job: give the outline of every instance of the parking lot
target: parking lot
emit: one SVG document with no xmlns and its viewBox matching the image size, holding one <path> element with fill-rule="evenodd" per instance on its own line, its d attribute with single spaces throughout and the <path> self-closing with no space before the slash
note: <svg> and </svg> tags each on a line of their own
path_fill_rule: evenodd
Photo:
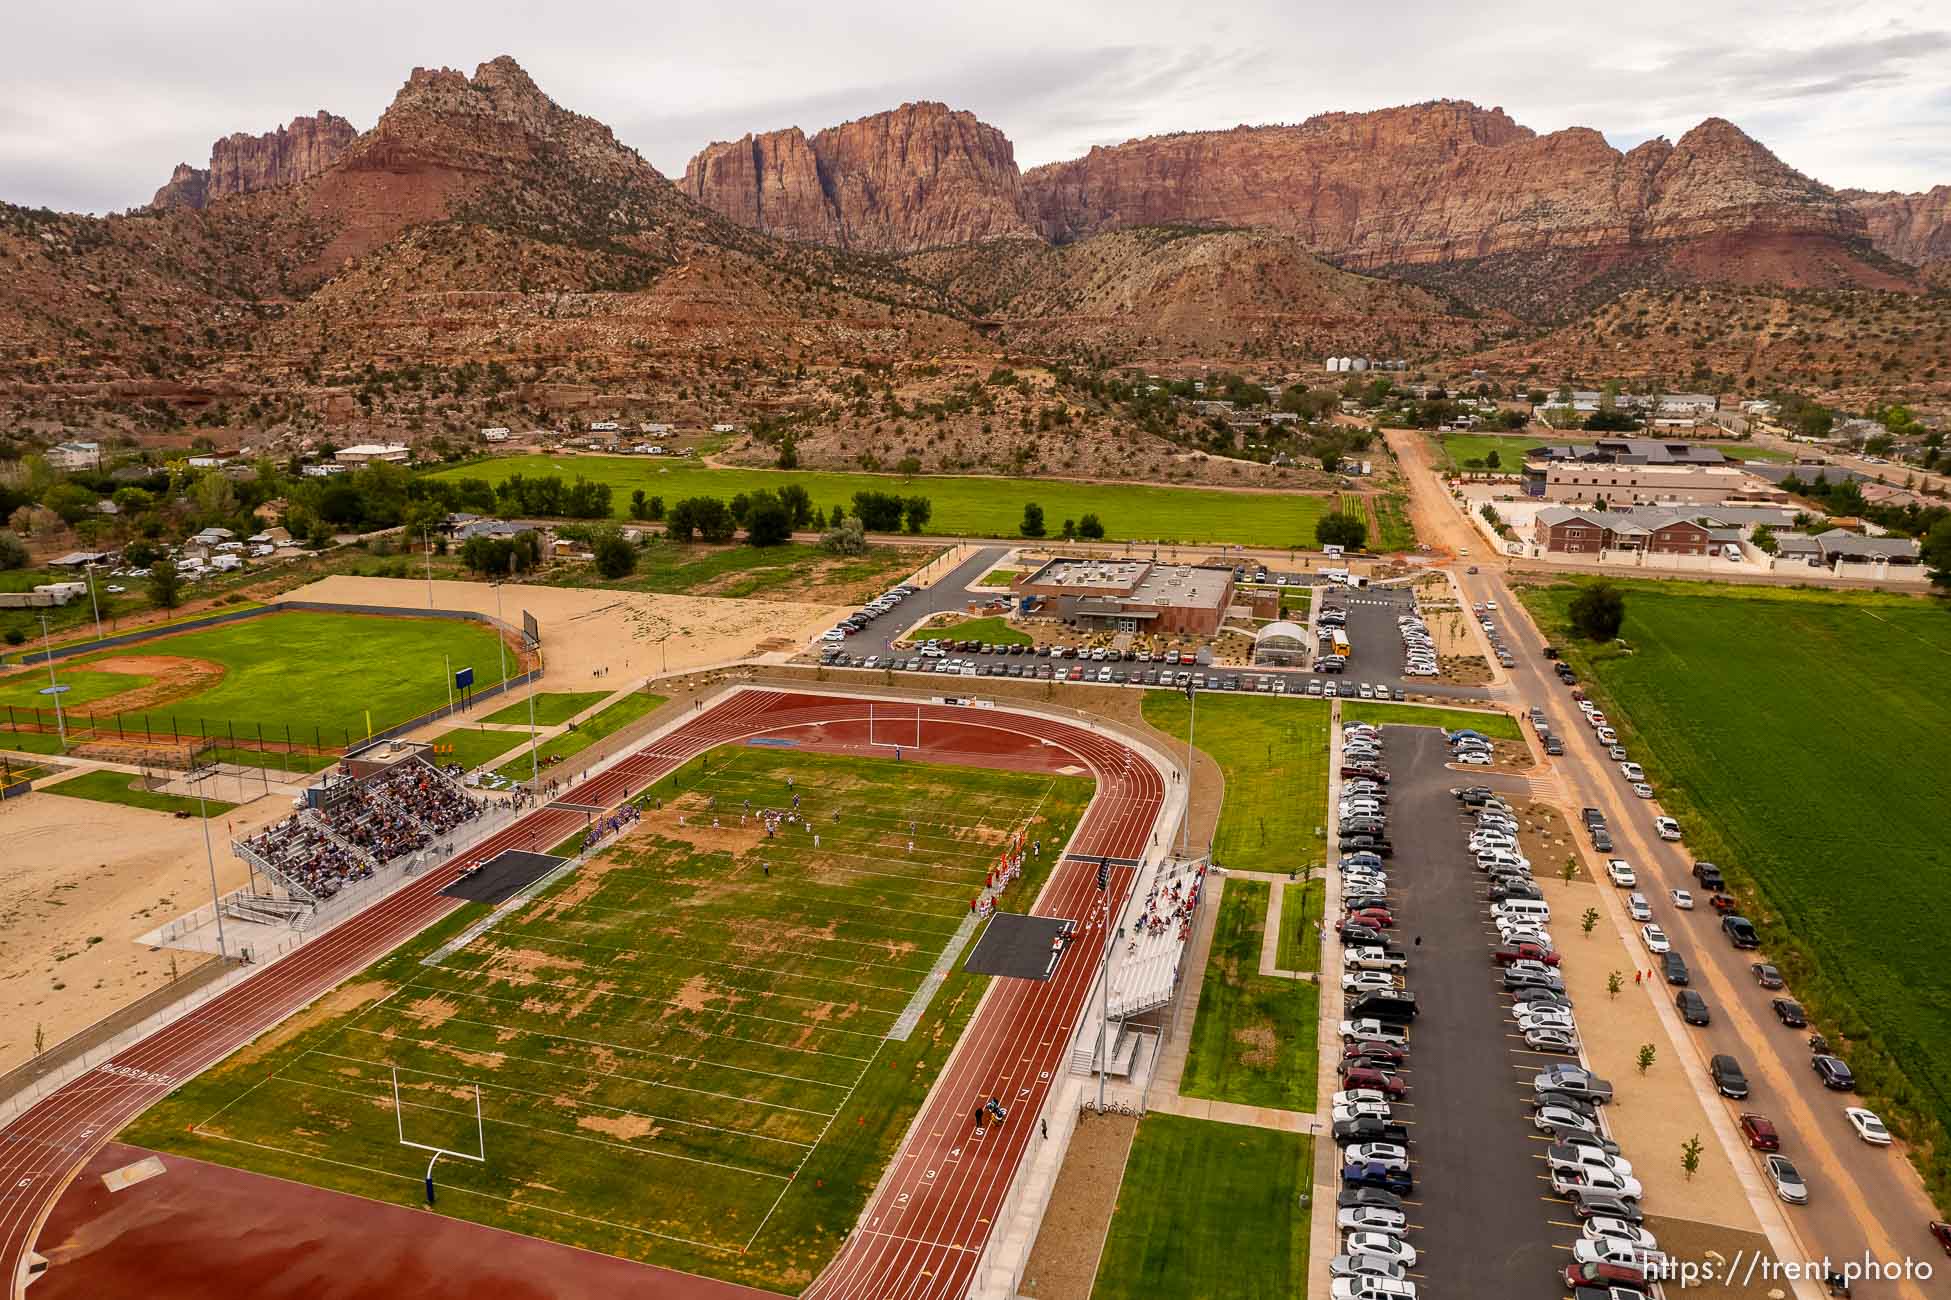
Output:
<svg viewBox="0 0 1951 1300">
<path fill-rule="evenodd" d="M 1427 684 L 1403 678 L 1403 644 L 1396 620 L 1413 609 L 1413 597 L 1408 587 L 1370 587 L 1348 590 L 1330 588 L 1316 594 L 1316 606 L 1333 605 L 1346 609 L 1350 653 L 1343 677 L 1350 682 L 1383 685 L 1393 691 L 1398 687 L 1422 690 Z"/>
<path fill-rule="evenodd" d="M 1445 767 L 1448 754 L 1441 733 L 1431 728 L 1384 727 L 1387 764 L 1392 771 L 1389 829 L 1394 851 L 1387 866 L 1397 921 L 1393 936 L 1411 957 L 1406 981 L 1419 1003 L 1405 1074 L 1410 1105 L 1400 1108 L 1409 1125 L 1416 1181 L 1410 1238 L 1419 1253 L 1417 1282 L 1466 1278 L 1468 1294 L 1553 1300 L 1566 1294 L 1560 1274 L 1579 1229 L 1564 1203 L 1553 1199 L 1543 1177 L 1545 1144 L 1533 1130 L 1527 1103 L 1532 1075 L 1551 1064 L 1575 1059 L 1528 1052 L 1515 1036 L 1490 952 L 1494 932 L 1487 932 L 1482 880 L 1465 855 L 1466 823 L 1449 789 L 1470 779 Z"/>
</svg>

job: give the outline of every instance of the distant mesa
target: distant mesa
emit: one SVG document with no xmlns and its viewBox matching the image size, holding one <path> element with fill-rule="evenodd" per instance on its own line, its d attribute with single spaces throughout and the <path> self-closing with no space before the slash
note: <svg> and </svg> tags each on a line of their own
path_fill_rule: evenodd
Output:
<svg viewBox="0 0 1951 1300">
<path fill-rule="evenodd" d="M 179 163 L 167 184 L 158 190 L 150 206 L 160 209 L 185 208 L 201 210 L 210 203 L 227 197 L 295 185 L 323 173 L 360 134 L 349 121 L 321 110 L 310 117 L 296 117 L 289 125 L 261 135 L 235 133 L 214 142 L 207 169 Z"/>
</svg>

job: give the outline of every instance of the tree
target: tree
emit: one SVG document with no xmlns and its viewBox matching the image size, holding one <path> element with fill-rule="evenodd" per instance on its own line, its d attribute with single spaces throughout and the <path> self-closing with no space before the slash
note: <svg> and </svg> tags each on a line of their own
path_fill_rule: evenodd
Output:
<svg viewBox="0 0 1951 1300">
<path fill-rule="evenodd" d="M 808 492 L 805 488 L 797 484 L 789 484 L 778 489 L 776 494 L 779 500 L 790 512 L 794 529 L 803 528 L 814 522 L 815 511 Z"/>
<path fill-rule="evenodd" d="M 836 555 L 857 556 L 865 553 L 866 543 L 864 531 L 858 519 L 847 519 L 843 517 L 828 531 L 821 536 L 821 547 L 828 552 Z"/>
<path fill-rule="evenodd" d="M 1609 996 L 1616 998 L 1623 987 L 1623 978 L 1621 972 L 1615 970 L 1608 972 L 1607 983 L 1607 989 Z"/>
<path fill-rule="evenodd" d="M 1495 471 L 1501 467 L 1501 453 L 1493 447 L 1485 454 L 1484 463 L 1487 469 Z"/>
<path fill-rule="evenodd" d="M 1703 1145 L 1697 1133 L 1682 1145 L 1682 1166 L 1687 1178 L 1691 1180 L 1700 1167 Z"/>
<path fill-rule="evenodd" d="M 1318 456 L 1324 472 L 1332 474 L 1338 470 L 1341 462 L 1341 451 L 1338 445 L 1324 444 L 1318 448 Z"/>
<path fill-rule="evenodd" d="M 1646 1074 L 1655 1062 L 1657 1054 L 1654 1045 L 1650 1043 L 1644 1043 L 1638 1050 L 1636 1061 L 1638 1072 L 1642 1075 Z"/>
<path fill-rule="evenodd" d="M 932 503 L 930 498 L 922 496 L 913 496 L 905 500 L 905 513 L 906 531 L 912 534 L 918 534 L 922 532 L 932 516 Z"/>
<path fill-rule="evenodd" d="M 50 487 L 42 497 L 42 504 L 61 518 L 63 522 L 72 525 L 87 517 L 91 512 L 97 500 L 97 495 L 79 484 L 68 482 L 63 482 Z"/>
<path fill-rule="evenodd" d="M 1039 538 L 1045 536 L 1044 512 L 1040 505 L 1032 502 L 1025 505 L 1019 531 L 1024 537 Z"/>
<path fill-rule="evenodd" d="M 1060 535 L 1063 540 L 1073 540 L 1076 536 L 1076 520 L 1067 517 L 1063 522 Z"/>
<path fill-rule="evenodd" d="M 172 560 L 162 559 L 150 566 L 150 574 L 147 580 L 149 592 L 153 603 L 164 609 L 174 609 L 179 601 L 182 583 L 177 567 Z"/>
<path fill-rule="evenodd" d="M 860 519 L 864 530 L 870 532 L 899 532 L 906 505 L 899 495 L 874 491 L 864 491 L 853 494 L 853 514 Z"/>
<path fill-rule="evenodd" d="M 606 528 L 599 531 L 592 544 L 595 566 L 600 576 L 607 580 L 617 580 L 630 574 L 634 569 L 636 561 L 636 548 L 616 528 Z"/>
<path fill-rule="evenodd" d="M 670 509 L 667 524 L 667 532 L 675 540 L 690 542 L 695 536 L 707 542 L 726 542 L 733 537 L 737 528 L 737 520 L 725 502 L 716 498 L 694 497 L 680 501 Z"/>
<path fill-rule="evenodd" d="M 646 518 L 654 521 L 663 519 L 665 514 L 665 505 L 662 496 L 651 496 L 649 499 Z"/>
<path fill-rule="evenodd" d="M 799 464 L 796 448 L 796 440 L 791 432 L 785 432 L 781 437 L 776 465 L 781 470 L 793 470 L 798 468 Z"/>
<path fill-rule="evenodd" d="M 1585 936 L 1589 938 L 1593 932 L 1600 917 L 1597 908 L 1587 908 L 1581 918 L 1581 928 Z"/>
<path fill-rule="evenodd" d="M 1756 549 L 1765 555 L 1774 555 L 1778 553 L 1779 547 L 1772 526 L 1762 525 L 1756 528 L 1751 539 Z"/>
<path fill-rule="evenodd" d="M 898 463 L 897 468 L 901 475 L 910 479 L 920 473 L 922 466 L 920 458 L 911 453 L 902 458 Z"/>
<path fill-rule="evenodd" d="M 755 547 L 769 547 L 779 545 L 789 540 L 793 527 L 792 511 L 772 493 L 762 492 L 755 496 L 744 520 L 748 544 Z"/>
<path fill-rule="evenodd" d="M 1564 881 L 1569 884 L 1575 879 L 1578 869 L 1578 861 L 1576 857 L 1567 857 L 1561 869 L 1561 876 Z"/>
<path fill-rule="evenodd" d="M 1941 590 L 1951 590 L 1951 514 L 1935 522 L 1926 535 L 1920 549 L 1921 558 L 1927 567 L 1931 584 Z"/>
<path fill-rule="evenodd" d="M 1584 584 L 1570 602 L 1569 613 L 1572 627 L 1579 636 L 1598 642 L 1610 642 L 1617 637 L 1625 617 L 1625 603 L 1623 594 L 1610 581 L 1600 580 Z"/>
<path fill-rule="evenodd" d="M 28 562 L 28 551 L 20 539 L 11 532 L 0 531 L 0 571 L 25 567 Z"/>
<path fill-rule="evenodd" d="M 1366 544 L 1367 525 L 1364 520 L 1345 515 L 1336 513 L 1323 516 L 1317 523 L 1315 529 L 1315 540 L 1322 546 L 1337 545 L 1349 550 L 1361 550 Z"/>
<path fill-rule="evenodd" d="M 649 513 L 649 502 L 646 492 L 640 488 L 633 491 L 629 506 L 629 516 L 635 520 L 647 520 L 651 517 Z"/>
<path fill-rule="evenodd" d="M 1105 529 L 1098 516 L 1094 513 L 1085 513 L 1077 523 L 1077 533 L 1079 537 L 1094 540 L 1102 539 L 1105 535 Z"/>
</svg>

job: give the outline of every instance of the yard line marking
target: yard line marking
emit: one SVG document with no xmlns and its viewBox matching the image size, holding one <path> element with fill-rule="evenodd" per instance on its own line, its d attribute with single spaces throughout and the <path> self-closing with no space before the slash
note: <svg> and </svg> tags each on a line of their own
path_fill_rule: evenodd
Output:
<svg viewBox="0 0 1951 1300">
<path fill-rule="evenodd" d="M 639 909 L 623 908 L 592 903 L 586 900 L 577 904 L 576 908 L 650 918 L 667 918 L 669 913 Z M 935 939 L 943 939 L 953 932 L 896 925 L 875 925 L 879 929 L 925 935 Z M 939 913 L 925 912 L 909 913 L 939 918 Z M 846 918 L 851 924 L 856 918 Z"/>
<path fill-rule="evenodd" d="M 767 974 L 775 974 L 903 994 L 911 992 L 908 987 L 844 979 L 836 976 L 813 975 L 784 968 L 774 968 L 722 961 L 687 955 L 687 961 Z M 524 934 L 519 936 L 521 942 L 538 942 L 562 944 L 614 952 L 625 952 L 655 955 L 662 950 L 594 944 L 584 941 L 557 939 L 539 935 Z M 628 963 L 603 962 L 602 968 L 634 969 Z M 492 949 L 473 949 L 475 956 L 487 951 L 507 951 L 500 947 Z"/>
<path fill-rule="evenodd" d="M 811 1144 L 740 1129 L 665 1116 L 650 1112 L 575 1099 L 573 1106 L 604 1110 L 679 1125 L 746 1137 L 809 1149 Z M 494 1091 L 544 1098 L 557 1101 L 563 1100 L 559 1094 L 542 1092 L 491 1082 L 483 1083 L 478 1079 L 421 1069 L 393 1062 L 387 1062 L 321 1051 L 312 1054 L 335 1059 L 376 1066 L 386 1066 L 412 1074 L 474 1084 Z"/>
<path fill-rule="evenodd" d="M 682 1005 L 646 995 L 625 993 L 619 990 L 599 991 L 585 986 L 553 981 L 530 980 L 518 986 L 524 988 L 547 988 L 607 998 L 621 998 L 633 1001 L 652 1002 L 667 1005 Z M 830 1003 L 830 999 L 778 993 L 761 989 L 755 989 L 719 981 L 721 987 L 737 992 L 757 994 L 769 998 L 804 1001 L 818 1005 Z M 438 965 L 431 968 L 471 977 L 500 977 L 497 972 L 445 965 Z M 862 1006 L 861 1012 L 897 1017 L 898 1012 Z M 708 1007 L 700 1009 L 707 1012 L 717 1010 Z M 726 1010 L 723 1014 L 741 1014 Z"/>
<path fill-rule="evenodd" d="M 757 1239 L 783 1199 L 786 1192 L 790 1190 L 798 1175 L 804 1168 L 813 1153 L 823 1141 L 837 1115 L 845 1108 L 854 1091 L 851 1087 L 836 1109 L 833 1116 L 829 1117 L 827 1123 L 816 1137 L 814 1143 L 809 1147 L 786 1184 L 753 1233 L 741 1249 L 741 1254 L 745 1253 Z M 874 1055 L 876 1059 L 881 1051 L 878 1043 Z M 868 1071 L 864 1068 L 860 1077 L 864 1077 Z M 873 1065 L 870 1059 L 869 1068 Z M 857 1088 L 858 1078 L 855 1085 Z"/>
<path fill-rule="evenodd" d="M 913 969 L 896 963 L 873 962 L 862 959 L 797 950 L 779 949 L 767 944 L 727 937 L 727 943 L 733 946 L 817 960 L 846 961 L 901 970 Z M 615 927 L 606 922 L 585 920 L 559 915 L 549 920 L 551 926 L 573 926 L 601 930 L 607 933 L 614 932 Z M 828 944 L 843 943 L 883 950 L 888 946 L 887 941 L 870 939 L 857 939 L 839 935 L 822 938 L 821 943 Z M 669 951 L 673 944 L 656 948 L 639 950 L 654 954 Z"/>
</svg>

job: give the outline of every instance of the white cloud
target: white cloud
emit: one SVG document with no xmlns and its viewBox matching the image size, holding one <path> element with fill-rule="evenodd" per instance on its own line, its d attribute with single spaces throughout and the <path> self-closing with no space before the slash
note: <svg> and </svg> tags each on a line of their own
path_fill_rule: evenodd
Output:
<svg viewBox="0 0 1951 1300">
<path fill-rule="evenodd" d="M 938 99 L 974 112 L 1008 133 L 1025 168 L 1144 134 L 1280 121 L 1450 96 L 1502 107 L 1537 131 L 1592 125 L 1622 147 L 1721 115 L 1748 129 L 1793 166 L 1834 185 L 1913 189 L 1951 181 L 1951 97 L 1943 90 L 1951 24 L 1937 0 L 1701 4 L 1696 0 L 1643 0 L 1633 5 L 1508 0 L 1492 9 L 1403 0 L 1382 14 L 1342 0 L 1212 0 L 1199 7 L 1159 0 L 999 0 L 948 7 L 838 0 L 819 7 L 781 0 L 581 3 L 347 0 L 334 8 L 274 0 L 247 7 L 196 0 L 165 6 L 76 0 L 11 12 L 0 62 L 0 198 L 96 211 L 142 203 L 178 161 L 204 162 L 211 139 L 234 130 L 260 131 L 322 107 L 369 127 L 416 63 L 469 68 L 499 53 L 513 54 L 560 103 L 603 120 L 669 175 L 706 142 L 797 123 L 809 131 L 912 99 Z"/>
</svg>

